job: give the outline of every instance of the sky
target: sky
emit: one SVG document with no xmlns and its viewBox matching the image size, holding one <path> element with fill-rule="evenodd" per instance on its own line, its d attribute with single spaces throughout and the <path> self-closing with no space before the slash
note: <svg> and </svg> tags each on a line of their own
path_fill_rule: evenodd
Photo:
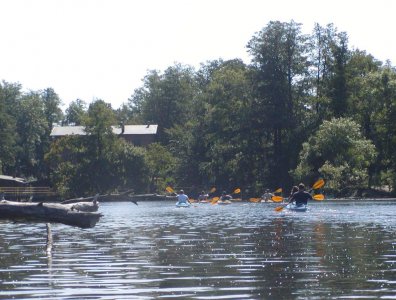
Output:
<svg viewBox="0 0 396 300">
<path fill-rule="evenodd" d="M 251 62 L 246 47 L 251 38 L 271 21 L 288 22 L 292 20 L 302 24 L 303 33 L 311 33 L 315 23 L 324 26 L 332 22 L 339 31 L 348 32 L 350 48 L 364 50 L 383 62 L 390 60 L 392 65 L 396 65 L 396 48 L 395 23 L 396 1 L 392 0 L 252 0 L 0 0 L 0 79 L 10 83 L 21 83 L 24 92 L 53 88 L 62 101 L 64 109 L 72 101 L 79 99 L 89 103 L 99 98 L 111 104 L 115 109 L 126 103 L 136 89 L 141 87 L 149 70 L 157 70 L 161 72 L 177 63 L 193 66 L 198 69 L 201 63 L 218 59 L 241 59 L 246 63 Z"/>
</svg>

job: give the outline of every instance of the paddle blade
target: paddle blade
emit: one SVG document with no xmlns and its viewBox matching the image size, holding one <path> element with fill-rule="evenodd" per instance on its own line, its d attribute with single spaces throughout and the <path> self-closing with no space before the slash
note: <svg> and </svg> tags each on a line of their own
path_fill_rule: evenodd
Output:
<svg viewBox="0 0 396 300">
<path fill-rule="evenodd" d="M 212 187 L 210 190 L 210 193 L 214 193 L 216 191 L 216 187 Z"/>
<path fill-rule="evenodd" d="M 325 183 L 323 179 L 318 179 L 320 180 L 316 181 L 312 187 L 312 189 L 319 189 L 324 186 Z"/>
<path fill-rule="evenodd" d="M 313 195 L 313 199 L 316 200 L 321 201 L 325 199 L 325 196 L 322 194 L 316 194 L 318 195 Z"/>
<path fill-rule="evenodd" d="M 213 205 L 213 204 L 217 204 L 217 202 L 218 202 L 220 198 L 218 197 L 214 197 L 211 201 L 210 203 Z"/>
<path fill-rule="evenodd" d="M 167 192 L 172 193 L 175 191 L 169 186 L 167 186 L 166 189 Z"/>
<path fill-rule="evenodd" d="M 276 210 L 274 211 L 279 212 L 283 210 L 285 206 L 279 206 L 274 209 Z"/>
<path fill-rule="evenodd" d="M 275 202 L 279 202 L 283 201 L 283 197 L 279 196 L 272 196 L 271 200 Z"/>
<path fill-rule="evenodd" d="M 282 188 L 279 188 L 275 190 L 274 193 L 282 193 Z"/>
<path fill-rule="evenodd" d="M 249 201 L 255 203 L 259 202 L 262 200 L 259 198 L 250 198 Z"/>
<path fill-rule="evenodd" d="M 236 194 L 240 193 L 242 191 L 240 190 L 242 189 L 239 188 L 235 189 L 233 193 Z"/>
</svg>

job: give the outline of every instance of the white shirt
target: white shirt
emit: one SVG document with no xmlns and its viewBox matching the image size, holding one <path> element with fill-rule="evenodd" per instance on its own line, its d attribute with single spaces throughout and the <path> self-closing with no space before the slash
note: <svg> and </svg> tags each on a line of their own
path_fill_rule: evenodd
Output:
<svg viewBox="0 0 396 300">
<path fill-rule="evenodd" d="M 184 194 L 179 194 L 178 196 L 177 194 L 178 202 L 181 203 L 186 203 L 188 199 L 188 196 Z"/>
</svg>

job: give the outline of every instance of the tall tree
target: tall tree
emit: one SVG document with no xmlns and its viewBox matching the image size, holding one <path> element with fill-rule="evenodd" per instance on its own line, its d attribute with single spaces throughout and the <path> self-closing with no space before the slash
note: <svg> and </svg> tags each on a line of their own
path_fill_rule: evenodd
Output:
<svg viewBox="0 0 396 300">
<path fill-rule="evenodd" d="M 249 52 L 252 56 L 252 66 L 255 70 L 254 74 L 255 88 L 257 93 L 256 100 L 256 114 L 255 119 L 259 128 L 263 128 L 263 137 L 271 138 L 273 156 L 271 170 L 272 178 L 270 179 L 272 185 L 279 184 L 288 180 L 288 171 L 290 167 L 290 162 L 288 158 L 288 154 L 285 150 L 287 147 L 287 136 L 297 124 L 294 113 L 297 81 L 305 77 L 306 69 L 306 45 L 305 47 L 306 36 L 301 33 L 301 25 L 293 21 L 286 23 L 278 22 L 271 22 L 263 29 L 252 37 L 247 46 Z"/>
<path fill-rule="evenodd" d="M 381 185 L 387 184 L 394 190 L 396 190 L 396 138 L 396 127 L 395 123 L 396 113 L 396 69 L 387 64 L 383 68 L 382 70 L 373 76 L 373 79 L 370 85 L 372 88 L 371 93 L 375 98 L 375 104 L 371 104 L 371 108 L 374 112 L 373 123 L 374 134 L 373 134 L 375 143 L 380 151 L 377 167 L 378 180 Z"/>
<path fill-rule="evenodd" d="M 230 60 L 217 65 L 217 69 L 211 68 L 210 73 L 205 75 L 205 83 L 201 85 L 202 91 L 192 107 L 193 112 L 189 121 L 182 125 L 173 127 L 169 132 L 171 139 L 170 147 L 179 163 L 178 173 L 179 177 L 185 185 L 206 186 L 213 184 L 227 188 L 231 188 L 241 184 L 245 185 L 252 184 L 250 173 L 254 170 L 249 166 L 251 154 L 249 150 L 254 149 L 253 141 L 250 129 L 251 122 L 249 116 L 252 101 L 251 94 L 251 85 L 248 74 L 249 70 L 241 60 Z M 200 70 L 201 77 L 205 71 Z"/>
<path fill-rule="evenodd" d="M 39 180 L 46 175 L 42 173 L 43 168 L 42 167 L 44 151 L 42 147 L 49 138 L 49 125 L 44 112 L 44 105 L 39 92 L 31 92 L 22 96 L 15 109 L 17 115 L 16 120 L 18 135 L 19 152 L 17 156 L 17 163 L 20 170 L 21 174 L 27 177 L 31 176 Z"/>
<path fill-rule="evenodd" d="M 348 41 L 347 33 L 338 31 L 334 24 L 331 23 L 324 27 L 316 23 L 313 32 L 309 39 L 310 56 L 309 55 L 312 90 L 311 93 L 311 104 L 316 112 L 316 120 L 317 126 L 321 123 L 323 119 L 328 119 L 345 115 L 347 111 L 347 80 L 346 67 L 349 58 Z"/>
<path fill-rule="evenodd" d="M 9 83 L 3 80 L 0 84 L 0 136 L 1 140 L 0 149 L 0 172 L 17 176 L 22 176 L 16 166 L 16 156 L 19 151 L 18 136 L 18 132 L 16 126 L 17 110 L 15 109 L 19 101 L 22 94 L 21 90 L 22 88 L 21 84 Z"/>
<path fill-rule="evenodd" d="M 337 34 L 337 38 L 332 44 L 332 50 L 335 60 L 333 67 L 333 72 L 332 77 L 330 83 L 330 96 L 332 100 L 331 105 L 335 117 L 340 117 L 345 116 L 348 108 L 347 105 L 347 96 L 348 98 L 347 88 L 346 67 L 349 57 L 348 42 L 348 38 L 346 32 L 342 32 Z"/>
</svg>

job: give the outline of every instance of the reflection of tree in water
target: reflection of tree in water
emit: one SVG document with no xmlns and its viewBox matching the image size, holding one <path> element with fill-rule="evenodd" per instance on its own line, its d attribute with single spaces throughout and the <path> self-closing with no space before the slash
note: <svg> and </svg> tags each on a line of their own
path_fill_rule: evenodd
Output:
<svg viewBox="0 0 396 300">
<path fill-rule="evenodd" d="M 316 257 L 319 257 L 321 262 L 323 263 L 326 250 L 325 239 L 325 226 L 323 223 L 319 223 L 314 225 L 313 229 L 316 245 Z"/>
</svg>

